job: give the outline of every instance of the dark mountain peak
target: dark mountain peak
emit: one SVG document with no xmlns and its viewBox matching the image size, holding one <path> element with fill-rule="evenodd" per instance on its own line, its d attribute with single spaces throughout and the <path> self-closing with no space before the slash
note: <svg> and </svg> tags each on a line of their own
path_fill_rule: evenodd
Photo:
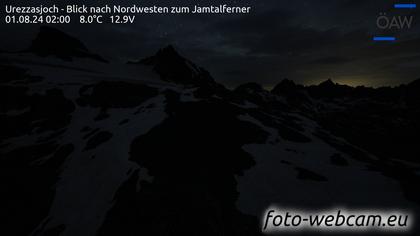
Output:
<svg viewBox="0 0 420 236">
<path fill-rule="evenodd" d="M 178 64 L 187 63 L 187 61 L 184 57 L 179 54 L 173 45 L 169 45 L 165 47 L 158 50 L 156 54 L 153 56 L 142 59 L 136 62 L 128 62 L 128 64 L 136 64 L 153 65 L 153 66 L 165 64 Z"/>
<path fill-rule="evenodd" d="M 173 45 L 169 45 L 159 50 L 157 54 L 160 56 L 167 57 L 181 57 L 174 47 Z"/>
<path fill-rule="evenodd" d="M 414 88 L 420 89 L 420 78 L 418 79 L 417 79 L 413 81 L 408 84 L 409 87 Z"/>
<path fill-rule="evenodd" d="M 274 87 L 271 91 L 271 93 L 278 95 L 285 95 L 293 93 L 295 93 L 299 90 L 302 90 L 304 86 L 296 84 L 293 80 L 288 79 L 284 79 L 281 81 L 275 86 Z"/>
<path fill-rule="evenodd" d="M 327 81 L 322 82 L 318 85 L 309 86 L 307 91 L 311 94 L 310 95 L 316 98 L 341 98 L 351 96 L 355 95 L 354 94 L 354 88 L 350 86 L 346 85 L 342 85 L 334 82 L 330 79 L 325 80 Z"/>
<path fill-rule="evenodd" d="M 280 86 L 280 84 L 284 84 L 287 85 L 285 84 L 290 85 L 296 85 L 294 81 L 286 78 L 282 80 L 279 84 Z"/>
<path fill-rule="evenodd" d="M 318 86 L 327 87 L 332 87 L 337 85 L 339 84 L 334 83 L 330 78 L 325 81 L 321 82 Z"/>
<path fill-rule="evenodd" d="M 193 63 L 189 60 L 180 55 L 177 51 L 171 44 L 159 50 L 154 56 L 153 56 L 142 59 L 136 62 L 128 62 L 128 64 L 141 64 L 149 66 L 152 66 L 154 71 L 159 74 L 162 80 L 168 81 L 180 84 L 199 86 L 201 87 L 204 86 L 219 87 L 221 86 L 214 81 L 209 72 L 198 66 Z"/>
<path fill-rule="evenodd" d="M 103 62 L 108 62 L 100 56 L 95 54 L 92 54 L 82 42 L 76 38 L 65 33 L 55 28 L 47 26 L 41 26 L 37 37 L 33 40 L 31 45 L 26 51 L 30 52 L 43 57 L 48 56 L 55 56 L 61 59 L 65 60 L 70 61 L 74 58 L 89 58 Z"/>
<path fill-rule="evenodd" d="M 406 86 L 405 87 L 405 98 L 406 102 L 409 106 L 416 107 L 420 107 L 420 79 L 418 79 L 413 81 Z"/>
<path fill-rule="evenodd" d="M 151 65 L 155 65 L 162 61 L 169 62 L 174 62 L 185 61 L 186 59 L 178 53 L 178 52 L 173 45 L 170 44 L 160 49 L 155 53 L 155 55 L 140 59 L 141 60 L 135 61 L 130 61 L 126 64 L 138 64 Z"/>
</svg>

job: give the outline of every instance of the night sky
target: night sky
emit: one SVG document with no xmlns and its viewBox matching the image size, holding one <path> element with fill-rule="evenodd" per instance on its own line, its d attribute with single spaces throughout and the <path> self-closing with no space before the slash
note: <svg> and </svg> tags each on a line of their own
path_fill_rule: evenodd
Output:
<svg viewBox="0 0 420 236">
<path fill-rule="evenodd" d="M 420 28 L 418 22 L 418 10 L 395 9 L 391 6 L 398 1 L 380 0 L 331 0 L 291 1 L 269 0 L 218 1 L 202 0 L 190 1 L 122 0 L 117 2 L 122 5 L 182 5 L 197 4 L 204 5 L 221 3 L 244 6 L 252 6 L 251 14 L 243 15 L 161 15 L 137 16 L 135 25 L 81 25 L 77 24 L 56 26 L 80 39 L 92 50 L 113 61 L 124 62 L 141 58 L 154 54 L 158 49 L 170 44 L 174 45 L 181 54 L 210 71 L 215 79 L 229 87 L 233 87 L 246 82 L 257 82 L 269 88 L 285 77 L 304 84 L 316 84 L 329 78 L 339 83 L 354 85 L 381 86 L 407 83 L 420 77 Z M 1 49 L 21 49 L 28 46 L 40 26 L 18 25 L 2 25 Z M 377 18 L 383 11 L 389 16 L 414 16 L 413 24 L 411 29 L 380 31 L 376 25 Z M 397 36 L 397 42 L 374 42 L 371 37 L 384 35 Z M 71 1 L 94 5 L 105 5 L 107 1 Z M 25 5 L 27 1 L 13 0 L 13 5 Z M 107 4 L 118 4 L 115 0 Z"/>
</svg>

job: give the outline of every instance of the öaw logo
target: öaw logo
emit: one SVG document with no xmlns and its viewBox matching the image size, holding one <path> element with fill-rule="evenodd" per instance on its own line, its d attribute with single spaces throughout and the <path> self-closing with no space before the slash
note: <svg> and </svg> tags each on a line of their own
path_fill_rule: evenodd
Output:
<svg viewBox="0 0 420 236">
<path fill-rule="evenodd" d="M 414 16 L 410 15 L 399 15 L 389 16 L 385 13 L 380 13 L 378 17 L 377 16 L 376 24 L 377 28 L 381 30 L 402 30 L 411 29 L 413 24 L 414 18 Z M 413 3 L 406 3 L 402 4 L 394 4 L 394 8 L 398 10 L 409 10 L 416 9 L 417 5 Z M 375 41 L 395 41 L 396 37 L 387 35 L 389 36 L 377 36 L 373 37 L 374 42 Z"/>
</svg>

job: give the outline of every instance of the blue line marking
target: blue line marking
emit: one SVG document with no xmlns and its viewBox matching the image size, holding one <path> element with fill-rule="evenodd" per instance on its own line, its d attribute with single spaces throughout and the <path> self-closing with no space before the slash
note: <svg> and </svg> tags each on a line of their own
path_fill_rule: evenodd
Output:
<svg viewBox="0 0 420 236">
<path fill-rule="evenodd" d="M 408 4 L 394 4 L 394 8 L 401 9 L 412 9 L 416 8 L 416 4 L 411 4 L 412 3 Z"/>
<path fill-rule="evenodd" d="M 376 36 L 378 37 L 373 37 L 373 40 L 376 41 L 394 41 L 397 39 L 394 37 L 384 37 L 380 36 L 382 37 Z"/>
</svg>

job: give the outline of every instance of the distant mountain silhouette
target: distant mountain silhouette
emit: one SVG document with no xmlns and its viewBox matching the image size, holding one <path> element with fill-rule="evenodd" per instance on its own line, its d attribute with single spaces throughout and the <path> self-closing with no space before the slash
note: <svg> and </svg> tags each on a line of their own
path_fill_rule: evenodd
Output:
<svg viewBox="0 0 420 236">
<path fill-rule="evenodd" d="M 418 79 L 417 79 L 408 84 L 408 86 L 413 88 L 418 89 L 420 90 L 420 78 Z"/>
<path fill-rule="evenodd" d="M 326 128 L 338 136 L 342 136 L 351 142 L 381 157 L 388 158 L 406 159 L 419 162 L 420 150 L 414 145 L 409 145 L 417 138 L 420 127 L 420 80 L 416 80 L 408 84 L 395 87 L 387 87 L 373 88 L 361 86 L 355 87 L 335 83 L 329 79 L 317 85 L 308 86 L 296 85 L 293 81 L 284 80 L 273 88 L 272 93 L 286 99 L 288 105 L 307 113 Z"/>
<path fill-rule="evenodd" d="M 274 94 L 282 95 L 290 93 L 293 93 L 299 90 L 303 89 L 303 86 L 295 84 L 295 82 L 291 80 L 287 79 L 283 79 L 282 81 L 273 88 L 271 92 Z"/>
<path fill-rule="evenodd" d="M 407 104 L 416 107 L 420 107 L 420 79 L 418 79 L 410 83 L 405 87 L 406 93 L 406 98 Z"/>
<path fill-rule="evenodd" d="M 318 98 L 333 98 L 349 96 L 352 89 L 351 87 L 346 85 L 342 85 L 335 83 L 330 79 L 329 79 L 325 81 L 316 86 L 309 86 L 308 91 L 311 96 Z"/>
<path fill-rule="evenodd" d="M 108 61 L 96 54 L 91 53 L 83 43 L 77 39 L 55 28 L 47 26 L 41 26 L 39 32 L 37 36 L 32 42 L 29 48 L 24 51 L 30 52 L 42 57 L 51 56 L 55 56 L 66 61 L 70 61 L 75 58 L 88 58 L 102 62 L 106 62 Z"/>
</svg>

